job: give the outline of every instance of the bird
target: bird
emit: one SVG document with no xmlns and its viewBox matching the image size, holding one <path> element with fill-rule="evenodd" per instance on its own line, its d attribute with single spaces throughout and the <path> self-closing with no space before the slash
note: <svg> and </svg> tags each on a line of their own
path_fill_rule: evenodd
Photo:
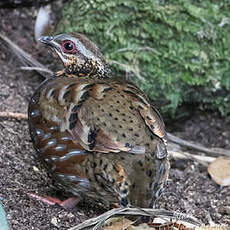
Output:
<svg viewBox="0 0 230 230">
<path fill-rule="evenodd" d="M 157 198 L 161 195 L 169 173 L 170 165 L 167 150 L 167 137 L 164 123 L 160 114 L 151 102 L 147 95 L 134 84 L 113 74 L 98 47 L 84 35 L 79 33 L 71 33 L 69 34 L 60 34 L 53 36 L 43 36 L 38 40 L 48 47 L 63 63 L 63 68 L 42 82 L 33 95 L 28 105 L 28 120 L 30 133 L 33 144 L 38 156 L 46 166 L 61 189 L 65 192 L 84 200 L 102 204 L 106 207 L 116 204 L 120 207 L 153 207 Z"/>
</svg>

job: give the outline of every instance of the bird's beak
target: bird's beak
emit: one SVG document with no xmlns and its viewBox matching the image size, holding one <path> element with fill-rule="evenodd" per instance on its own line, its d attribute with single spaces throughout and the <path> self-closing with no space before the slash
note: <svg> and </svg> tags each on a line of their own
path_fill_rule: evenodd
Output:
<svg viewBox="0 0 230 230">
<path fill-rule="evenodd" d="M 52 36 L 43 36 L 39 38 L 38 41 L 42 43 L 51 47 L 52 48 L 58 49 L 56 48 L 58 47 L 56 42 L 54 41 L 54 37 Z"/>
</svg>

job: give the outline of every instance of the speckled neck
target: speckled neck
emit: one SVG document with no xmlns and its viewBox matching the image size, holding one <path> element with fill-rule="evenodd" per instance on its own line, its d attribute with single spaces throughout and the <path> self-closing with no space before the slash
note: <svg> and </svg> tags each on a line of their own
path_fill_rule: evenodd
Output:
<svg viewBox="0 0 230 230">
<path fill-rule="evenodd" d="M 78 77 L 88 78 L 97 79 L 102 79 L 109 78 L 111 70 L 110 69 L 105 63 L 105 65 L 101 65 L 91 60 L 87 60 L 86 62 L 81 65 L 74 63 L 68 66 L 64 69 L 64 73 L 70 75 Z"/>
</svg>

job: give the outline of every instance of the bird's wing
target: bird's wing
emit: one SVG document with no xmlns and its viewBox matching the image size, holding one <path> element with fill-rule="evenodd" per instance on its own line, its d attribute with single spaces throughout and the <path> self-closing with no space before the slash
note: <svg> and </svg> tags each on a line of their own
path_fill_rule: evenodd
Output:
<svg viewBox="0 0 230 230">
<path fill-rule="evenodd" d="M 68 110 L 67 117 L 67 126 L 73 138 L 73 142 L 80 143 L 87 151 L 108 152 L 122 152 L 120 151 L 129 152 L 135 154 L 142 154 L 146 151 L 142 146 L 129 145 L 121 140 L 118 140 L 114 134 L 110 132 L 102 126 L 96 125 L 91 121 L 97 116 L 97 114 L 92 117 L 86 106 L 90 107 L 99 100 L 99 101 L 104 99 L 109 91 L 113 89 L 119 90 L 128 97 L 126 97 L 127 99 L 138 112 L 151 132 L 157 137 L 162 140 L 161 146 L 164 147 L 166 142 L 165 138 L 166 132 L 165 134 L 164 124 L 160 115 L 156 109 L 150 104 L 148 99 L 138 88 L 131 84 L 122 84 L 115 82 L 110 83 L 101 81 L 103 82 L 92 83 L 85 84 L 76 88 L 75 97 L 78 100 L 71 104 Z M 91 104 L 85 102 L 93 98 Z M 110 111 L 104 111 L 108 113 Z"/>
<path fill-rule="evenodd" d="M 166 142 L 166 135 L 165 126 L 162 118 L 160 114 L 156 108 L 151 104 L 145 94 L 140 91 L 136 86 L 130 83 L 128 84 L 127 84 L 124 90 L 127 93 L 131 95 L 133 99 L 132 101 L 132 105 L 137 109 L 144 120 L 146 124 L 154 135 L 162 139 Z"/>
</svg>

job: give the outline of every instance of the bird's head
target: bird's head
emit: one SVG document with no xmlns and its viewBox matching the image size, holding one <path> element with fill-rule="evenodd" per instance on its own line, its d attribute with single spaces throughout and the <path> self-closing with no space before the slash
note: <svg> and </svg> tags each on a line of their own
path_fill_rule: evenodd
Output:
<svg viewBox="0 0 230 230">
<path fill-rule="evenodd" d="M 62 62 L 65 67 L 65 71 L 70 74 L 75 74 L 79 76 L 97 77 L 101 78 L 106 77 L 109 70 L 107 66 L 101 53 L 96 45 L 83 35 L 78 33 L 73 33 L 71 34 L 61 34 L 54 36 L 44 36 L 39 39 L 39 41 L 47 45 L 58 55 Z"/>
</svg>

